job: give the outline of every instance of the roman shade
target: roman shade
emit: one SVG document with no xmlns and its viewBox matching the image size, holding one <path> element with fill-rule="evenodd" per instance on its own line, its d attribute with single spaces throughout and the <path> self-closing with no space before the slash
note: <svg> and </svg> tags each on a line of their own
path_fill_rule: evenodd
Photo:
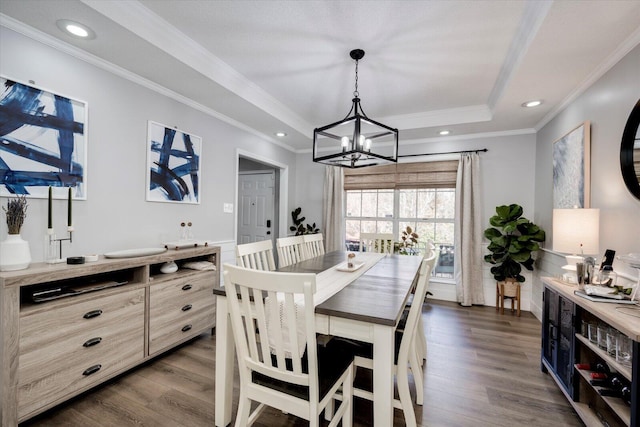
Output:
<svg viewBox="0 0 640 427">
<path fill-rule="evenodd" d="M 458 160 L 445 161 L 410 163 L 400 163 L 394 164 L 344 170 L 344 190 L 383 189 L 405 189 L 428 188 L 455 188 L 458 164 Z"/>
</svg>

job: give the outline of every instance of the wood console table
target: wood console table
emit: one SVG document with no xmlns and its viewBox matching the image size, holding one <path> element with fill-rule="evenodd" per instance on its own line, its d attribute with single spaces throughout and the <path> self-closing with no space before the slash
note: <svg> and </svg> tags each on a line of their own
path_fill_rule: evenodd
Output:
<svg viewBox="0 0 640 427">
<path fill-rule="evenodd" d="M 107 259 L 100 257 L 99 261 L 76 265 L 35 263 L 26 270 L 0 273 L 0 315 L 2 323 L 0 334 L 0 425 L 8 427 L 14 426 L 152 358 L 214 327 L 215 323 L 215 297 L 211 291 L 219 285 L 220 247 L 199 247 L 167 251 L 161 254 L 133 258 Z M 208 261 L 214 263 L 216 271 L 184 268 L 184 264 L 191 261 Z M 176 273 L 161 274 L 160 266 L 174 260 L 180 267 Z M 57 289 L 59 293 L 76 292 L 76 295 L 47 300 Z M 34 303 L 34 292 L 39 293 L 45 301 Z"/>
</svg>

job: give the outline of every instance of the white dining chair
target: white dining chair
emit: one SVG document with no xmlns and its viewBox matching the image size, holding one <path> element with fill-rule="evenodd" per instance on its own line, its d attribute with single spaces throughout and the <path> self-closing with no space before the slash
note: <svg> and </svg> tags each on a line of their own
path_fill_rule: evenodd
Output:
<svg viewBox="0 0 640 427">
<path fill-rule="evenodd" d="M 324 239 L 322 233 L 318 233 L 316 234 L 311 234 L 303 235 L 303 238 L 308 258 L 313 258 L 325 254 Z"/>
<path fill-rule="evenodd" d="M 417 326 L 416 337 L 416 344 L 415 348 L 418 356 L 418 359 L 423 366 L 426 361 L 427 347 L 426 335 L 423 322 L 420 315 Z M 438 253 L 435 249 L 435 245 L 429 240 L 426 245 L 424 258 L 429 259 L 433 258 L 430 272 L 430 276 L 437 261 Z M 429 293 L 429 281 L 428 279 L 426 288 L 425 297 L 418 303 L 422 306 Z M 409 309 L 411 304 L 415 301 L 415 293 L 410 305 L 409 303 L 406 309 Z"/>
<path fill-rule="evenodd" d="M 312 427 L 318 426 L 320 414 L 327 407 L 332 407 L 337 398 L 341 403 L 330 415 L 330 427 L 336 426 L 340 420 L 345 427 L 352 427 L 354 358 L 353 351 L 340 342 L 331 342 L 324 346 L 318 346 L 316 340 L 314 294 L 316 286 L 316 275 L 309 273 L 283 273 L 252 270 L 224 264 L 225 289 L 237 354 L 240 382 L 240 395 L 235 427 L 252 426 L 266 405 L 307 420 Z M 258 406 L 251 412 L 251 402 L 258 402 Z"/>
<path fill-rule="evenodd" d="M 393 248 L 394 239 L 394 235 L 390 233 L 360 233 L 360 252 L 391 253 L 393 253 L 394 247 Z"/>
<path fill-rule="evenodd" d="M 406 321 L 404 317 L 396 328 L 395 341 L 395 356 L 396 364 L 394 368 L 396 377 L 399 399 L 394 399 L 394 407 L 403 410 L 406 426 L 417 426 L 417 422 L 409 388 L 409 369 L 411 370 L 416 390 L 416 403 L 421 406 L 424 402 L 424 386 L 422 364 L 418 357 L 416 346 L 418 342 L 416 338 L 418 324 L 421 320 L 422 304 L 412 304 L 406 315 Z M 429 282 L 429 278 L 435 262 L 436 256 L 434 252 L 429 258 L 423 258 L 417 278 L 414 297 L 419 301 L 425 298 Z M 357 368 L 373 369 L 373 348 L 371 344 L 361 343 L 354 362 Z M 356 388 L 354 388 L 354 396 L 373 400 L 373 392 Z"/>
<path fill-rule="evenodd" d="M 258 242 L 242 244 L 236 246 L 236 264 L 242 267 L 258 270 L 272 271 L 276 269 L 273 253 L 273 243 L 270 239 Z"/>
<path fill-rule="evenodd" d="M 305 247 L 304 238 L 301 234 L 300 236 L 295 236 L 279 238 L 276 240 L 276 244 L 278 255 L 278 264 L 279 268 L 287 266 L 308 259 L 307 253 Z"/>
</svg>

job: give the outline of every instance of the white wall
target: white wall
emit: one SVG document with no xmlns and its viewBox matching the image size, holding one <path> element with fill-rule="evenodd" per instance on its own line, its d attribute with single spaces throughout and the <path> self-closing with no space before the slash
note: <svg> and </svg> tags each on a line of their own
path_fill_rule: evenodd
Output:
<svg viewBox="0 0 640 427">
<path fill-rule="evenodd" d="M 547 230 L 552 230 L 552 143 L 584 121 L 591 121 L 591 208 L 600 208 L 600 253 L 609 248 L 617 251 L 617 255 L 640 251 L 640 202 L 626 189 L 620 170 L 620 147 L 623 130 L 631 110 L 640 97 L 640 46 L 638 46 L 576 99 L 537 133 L 535 215 L 536 221 Z M 546 275 L 560 274 L 559 268 L 564 264 L 561 260 L 549 260 L 543 269 Z M 613 269 L 636 279 L 638 272 L 616 259 Z M 538 285 L 534 291 L 535 315 L 540 315 L 542 287 Z M 550 252 L 545 254 L 545 258 L 562 258 Z M 552 237 L 550 232 L 546 243 L 551 247 Z"/>
<path fill-rule="evenodd" d="M 88 128 L 87 200 L 74 202 L 74 224 L 76 231 L 73 244 L 63 243 L 63 256 L 67 256 L 106 252 L 121 249 L 157 246 L 163 236 L 176 240 L 180 221 L 193 221 L 195 237 L 220 241 L 236 240 L 233 234 L 235 214 L 223 214 L 223 203 L 235 203 L 236 149 L 241 150 L 290 166 L 290 176 L 295 176 L 295 154 L 184 104 L 8 29 L 0 26 L 0 75 L 26 83 L 32 79 L 36 86 L 88 103 Z M 147 123 L 149 119 L 203 137 L 201 205 L 145 202 Z M 43 260 L 43 244 L 46 226 L 46 199 L 29 199 L 28 215 L 21 235 L 30 242 L 33 261 Z M 54 200 L 54 228 L 63 231 L 66 218 L 66 201 Z M 289 200 L 294 200 L 295 184 L 293 179 L 289 186 Z M 5 220 L 0 226 L 0 240 L 7 235 Z M 6 197 L 0 203 L 6 204 Z"/>
</svg>

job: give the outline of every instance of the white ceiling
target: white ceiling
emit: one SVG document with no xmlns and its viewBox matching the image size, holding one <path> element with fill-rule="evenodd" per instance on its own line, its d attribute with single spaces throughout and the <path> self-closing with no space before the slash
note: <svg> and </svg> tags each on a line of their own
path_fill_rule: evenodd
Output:
<svg viewBox="0 0 640 427">
<path fill-rule="evenodd" d="M 397 1 L 136 0 L 0 0 L 0 23 L 151 86 L 193 106 L 297 151 L 310 150 L 313 129 L 341 119 L 347 115 L 353 97 L 355 62 L 348 56 L 351 49 L 360 48 L 367 52 L 359 67 L 359 91 L 365 113 L 372 118 L 400 130 L 400 147 L 413 141 L 437 138 L 440 130 L 446 128 L 455 136 L 483 133 L 527 133 L 539 128 L 640 42 L 640 1 L 527 1 L 511 0 L 489 1 Z M 55 24 L 58 19 L 74 20 L 91 27 L 97 35 L 93 40 L 79 40 L 62 33 Z M 544 99 L 541 107 L 526 109 L 519 106 L 530 99 Z M 282 130 L 289 135 L 281 140 L 273 134 Z"/>
</svg>

